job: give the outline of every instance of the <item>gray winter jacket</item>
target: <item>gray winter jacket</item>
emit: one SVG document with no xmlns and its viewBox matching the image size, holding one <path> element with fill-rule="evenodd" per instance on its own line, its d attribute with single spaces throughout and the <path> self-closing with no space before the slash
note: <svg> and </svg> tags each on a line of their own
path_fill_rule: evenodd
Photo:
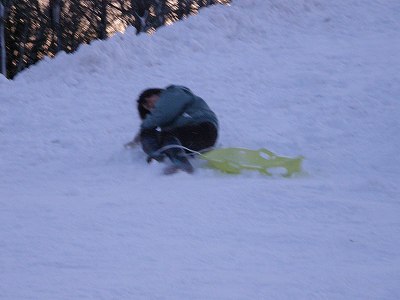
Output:
<svg viewBox="0 0 400 300">
<path fill-rule="evenodd" d="M 179 127 L 198 124 L 204 122 L 212 122 L 218 129 L 218 121 L 216 116 L 203 99 L 195 95 L 187 87 L 171 85 L 161 92 L 160 97 L 151 113 L 147 115 L 141 125 L 141 129 L 151 129 L 159 127 L 163 130 L 171 130 Z"/>
</svg>

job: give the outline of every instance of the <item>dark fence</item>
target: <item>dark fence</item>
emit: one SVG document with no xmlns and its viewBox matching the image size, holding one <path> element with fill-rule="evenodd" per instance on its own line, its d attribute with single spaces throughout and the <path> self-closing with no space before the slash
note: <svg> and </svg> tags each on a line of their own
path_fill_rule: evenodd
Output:
<svg viewBox="0 0 400 300">
<path fill-rule="evenodd" d="M 203 7 L 216 4 L 227 4 L 232 0 L 0 0 L 0 72 L 8 78 L 12 78 L 19 72 L 47 56 L 54 56 L 58 51 L 72 52 L 76 50 L 80 44 L 87 43 L 96 39 L 105 39 L 115 33 L 129 26 L 135 26 L 137 35 L 143 32 L 151 32 L 167 23 L 176 21 L 196 13 Z"/>
</svg>

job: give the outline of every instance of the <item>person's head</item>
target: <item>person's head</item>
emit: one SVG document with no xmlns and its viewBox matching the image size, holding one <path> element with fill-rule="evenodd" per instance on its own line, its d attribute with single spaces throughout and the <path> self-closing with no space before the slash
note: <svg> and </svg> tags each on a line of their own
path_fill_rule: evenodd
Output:
<svg viewBox="0 0 400 300">
<path fill-rule="evenodd" d="M 137 101 L 137 106 L 140 117 L 143 120 L 151 111 L 154 107 L 159 98 L 161 93 L 164 89 L 156 88 L 151 88 L 143 91 L 140 95 Z"/>
</svg>

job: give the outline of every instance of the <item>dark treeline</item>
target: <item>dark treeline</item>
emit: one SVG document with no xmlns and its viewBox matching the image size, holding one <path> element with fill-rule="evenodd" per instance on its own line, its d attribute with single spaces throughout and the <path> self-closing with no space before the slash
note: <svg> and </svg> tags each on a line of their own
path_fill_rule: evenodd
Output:
<svg viewBox="0 0 400 300">
<path fill-rule="evenodd" d="M 0 72 L 8 78 L 12 78 L 19 72 L 47 56 L 53 56 L 60 51 L 73 52 L 83 43 L 87 43 L 96 39 L 105 39 L 119 30 L 131 25 L 136 28 L 136 33 L 151 32 L 167 23 L 179 20 L 197 12 L 200 8 L 211 5 L 230 2 L 230 0 L 0 0 Z"/>
</svg>

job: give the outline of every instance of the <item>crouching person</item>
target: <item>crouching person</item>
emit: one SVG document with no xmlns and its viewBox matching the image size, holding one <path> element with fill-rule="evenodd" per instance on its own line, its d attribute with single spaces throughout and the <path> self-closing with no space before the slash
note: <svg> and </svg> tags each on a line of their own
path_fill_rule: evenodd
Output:
<svg viewBox="0 0 400 300">
<path fill-rule="evenodd" d="M 190 89 L 182 86 L 171 85 L 165 89 L 154 88 L 143 91 L 137 101 L 137 105 L 140 116 L 142 120 L 140 131 L 140 135 L 130 143 L 136 143 L 140 140 L 143 150 L 148 156 L 147 161 L 155 160 L 162 161 L 167 157 L 172 163 L 170 167 L 166 169 L 166 173 L 174 172 L 179 169 L 189 173 L 193 173 L 193 168 L 187 158 L 187 154 L 183 147 L 199 152 L 214 146 L 216 142 L 218 134 L 218 120 L 215 114 L 203 99 L 192 93 Z"/>
</svg>

